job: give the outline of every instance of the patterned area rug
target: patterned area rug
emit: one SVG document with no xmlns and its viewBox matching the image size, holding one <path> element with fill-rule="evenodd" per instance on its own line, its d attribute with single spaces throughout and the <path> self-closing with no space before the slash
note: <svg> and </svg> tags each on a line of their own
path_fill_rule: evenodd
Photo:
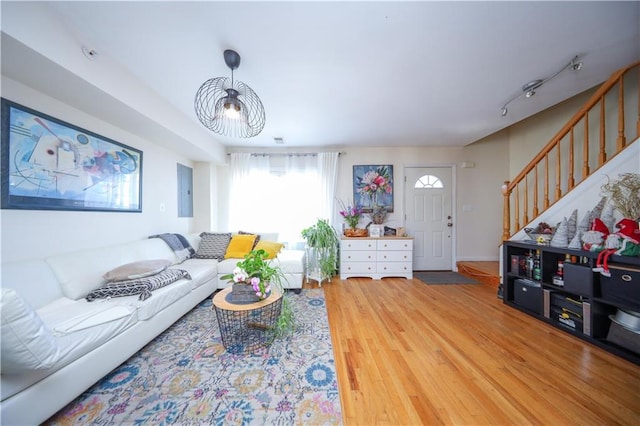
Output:
<svg viewBox="0 0 640 426">
<path fill-rule="evenodd" d="M 310 289 L 291 296 L 298 326 L 292 337 L 276 340 L 268 349 L 259 349 L 249 354 L 233 354 L 226 352 L 222 344 L 215 314 L 210 297 L 204 301 L 127 361 L 51 418 L 46 424 L 98 424 L 102 425 L 121 424 L 131 425 L 146 424 L 160 425 L 173 424 L 187 425 L 272 424 L 284 425 L 297 424 L 343 424 L 332 346 L 323 291 L 319 289 Z"/>
<path fill-rule="evenodd" d="M 449 271 L 436 271 L 432 272 L 424 271 L 414 271 L 413 277 L 418 279 L 429 285 L 463 284 L 482 284 L 472 278 L 471 278 L 455 272 Z"/>
</svg>

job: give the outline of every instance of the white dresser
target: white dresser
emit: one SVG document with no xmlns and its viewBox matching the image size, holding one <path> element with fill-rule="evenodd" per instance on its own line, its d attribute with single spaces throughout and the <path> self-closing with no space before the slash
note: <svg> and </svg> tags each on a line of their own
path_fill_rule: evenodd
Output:
<svg viewBox="0 0 640 426">
<path fill-rule="evenodd" d="M 340 278 L 345 279 L 351 277 L 369 277 L 375 279 L 380 279 L 384 277 L 403 277 L 409 279 L 413 277 L 412 269 L 413 251 L 413 238 L 405 237 L 355 238 L 342 237 L 340 244 Z"/>
</svg>

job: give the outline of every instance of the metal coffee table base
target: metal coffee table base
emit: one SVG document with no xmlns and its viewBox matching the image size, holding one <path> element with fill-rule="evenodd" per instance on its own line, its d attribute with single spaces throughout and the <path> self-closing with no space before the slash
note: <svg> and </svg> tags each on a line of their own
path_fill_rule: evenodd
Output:
<svg viewBox="0 0 640 426">
<path fill-rule="evenodd" d="M 267 346 L 271 343 L 269 329 L 275 325 L 281 312 L 282 298 L 280 294 L 272 294 L 266 299 L 252 304 L 231 304 L 224 299 L 231 290 L 230 288 L 217 293 L 214 297 L 213 303 L 220 330 L 223 345 L 228 352 L 235 353 L 251 352 L 259 348 Z"/>
</svg>

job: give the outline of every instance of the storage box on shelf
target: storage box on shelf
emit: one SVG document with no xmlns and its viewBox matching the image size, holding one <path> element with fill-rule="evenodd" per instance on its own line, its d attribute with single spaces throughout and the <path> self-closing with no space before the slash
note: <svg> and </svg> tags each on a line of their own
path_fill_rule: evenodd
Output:
<svg viewBox="0 0 640 426">
<path fill-rule="evenodd" d="M 620 303 L 640 311 L 640 267 L 620 264 L 609 264 L 610 277 L 601 277 L 600 296 L 605 299 Z"/>
<path fill-rule="evenodd" d="M 640 307 L 640 257 L 611 256 L 609 267 L 611 278 L 594 271 L 598 253 L 513 241 L 504 242 L 503 253 L 503 302 L 524 312 L 626 359 L 640 365 L 640 329 L 636 330 L 614 322 L 615 316 L 621 310 L 639 315 Z"/>
<path fill-rule="evenodd" d="M 526 279 L 516 279 L 514 283 L 514 303 L 538 315 L 542 313 L 543 307 L 543 295 L 541 283 Z"/>
</svg>

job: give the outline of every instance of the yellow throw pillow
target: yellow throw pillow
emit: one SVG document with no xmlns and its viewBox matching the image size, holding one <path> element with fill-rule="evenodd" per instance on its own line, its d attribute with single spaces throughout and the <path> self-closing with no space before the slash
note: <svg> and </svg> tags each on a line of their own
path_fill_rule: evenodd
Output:
<svg viewBox="0 0 640 426">
<path fill-rule="evenodd" d="M 271 259 L 275 258 L 280 251 L 284 246 L 283 244 L 275 242 L 269 241 L 260 240 L 256 245 L 254 249 L 257 250 L 263 249 L 268 254 L 267 259 Z"/>
<path fill-rule="evenodd" d="M 243 259 L 245 255 L 249 253 L 252 249 L 257 235 L 238 235 L 233 235 L 227 248 L 224 259 L 233 258 Z"/>
</svg>

